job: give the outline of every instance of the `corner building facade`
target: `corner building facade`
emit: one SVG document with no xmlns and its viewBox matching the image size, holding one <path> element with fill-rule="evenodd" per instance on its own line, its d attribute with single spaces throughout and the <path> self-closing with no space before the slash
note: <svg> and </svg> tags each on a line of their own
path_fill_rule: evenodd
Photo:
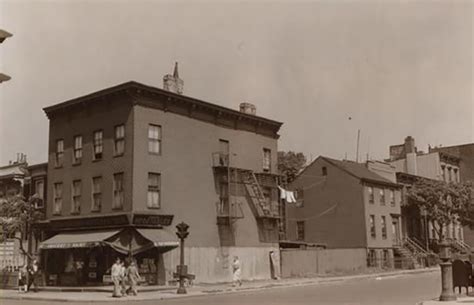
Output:
<svg viewBox="0 0 474 305">
<path fill-rule="evenodd" d="M 235 254 L 242 260 L 242 276 L 245 280 L 270 278 L 270 251 L 278 251 L 278 234 L 279 212 L 277 186 L 277 133 L 282 123 L 233 110 L 171 92 L 133 82 L 123 84 L 46 108 L 45 112 L 50 118 L 47 219 L 44 225 L 47 237 L 41 246 L 43 262 L 53 285 L 102 283 L 108 279 L 109 268 L 117 256 L 132 256 L 137 259 L 142 273 L 149 273 L 149 284 L 164 284 L 171 280 L 179 261 L 175 225 L 182 221 L 190 225 L 190 233 L 185 242 L 185 262 L 188 266 L 188 272 L 196 276 L 196 282 L 219 282 L 232 280 L 231 261 Z M 73 277 L 70 265 L 78 258 L 83 265 L 81 275 Z M 65 262 L 58 268 L 51 267 L 50 260 Z M 57 277 L 69 272 L 71 276 L 62 275 L 65 281 L 58 282 Z M 94 256 L 92 263 L 82 258 Z"/>
</svg>

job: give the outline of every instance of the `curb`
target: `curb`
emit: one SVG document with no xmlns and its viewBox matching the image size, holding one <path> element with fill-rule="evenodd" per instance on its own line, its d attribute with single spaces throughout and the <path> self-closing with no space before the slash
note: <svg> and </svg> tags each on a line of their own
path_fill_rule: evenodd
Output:
<svg viewBox="0 0 474 305">
<path fill-rule="evenodd" d="M 167 296 L 157 296 L 153 298 L 113 298 L 101 300 L 95 300 L 91 299 L 87 300 L 82 300 L 78 299 L 74 300 L 70 298 L 40 297 L 33 296 L 29 297 L 18 295 L 3 296 L 0 291 L 1 299 L 39 301 L 62 302 L 75 302 L 79 303 L 104 302 L 138 301 L 159 300 L 196 297 L 227 294 L 235 294 L 243 292 L 256 291 L 269 289 L 273 289 L 308 286 L 322 284 L 328 284 L 339 283 L 354 280 L 378 278 L 385 278 L 389 277 L 434 272 L 439 270 L 439 268 L 434 268 L 406 270 L 395 272 L 378 273 L 347 276 L 308 279 L 291 283 L 270 283 L 260 286 L 236 288 L 218 288 L 210 289 L 184 295 L 171 294 Z M 168 289 L 156 290 L 152 290 L 155 292 L 161 291 L 163 292 L 170 291 L 169 287 Z M 142 292 L 152 292 L 151 290 L 142 290 Z M 107 291 L 102 291 L 99 292 L 109 293 Z M 423 304 L 424 302 L 418 303 Z"/>
</svg>

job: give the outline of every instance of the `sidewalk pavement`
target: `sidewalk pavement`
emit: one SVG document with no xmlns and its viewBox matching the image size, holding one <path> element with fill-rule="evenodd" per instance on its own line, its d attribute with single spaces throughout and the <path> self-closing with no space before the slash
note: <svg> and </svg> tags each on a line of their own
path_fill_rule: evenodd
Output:
<svg viewBox="0 0 474 305">
<path fill-rule="evenodd" d="M 128 296 L 120 298 L 112 298 L 110 287 L 106 287 L 101 291 L 98 290 L 85 292 L 75 291 L 62 292 L 57 290 L 45 289 L 38 292 L 20 293 L 15 290 L 0 290 L 0 299 L 35 300 L 65 302 L 76 302 L 111 301 L 115 302 L 119 301 L 136 300 L 158 300 L 198 296 L 218 294 L 236 293 L 247 291 L 254 291 L 266 289 L 290 287 L 313 285 L 334 283 L 355 280 L 388 277 L 399 276 L 407 274 L 413 274 L 439 271 L 439 267 L 432 268 L 409 270 L 402 270 L 389 272 L 344 276 L 337 276 L 272 280 L 265 280 L 244 282 L 241 287 L 231 287 L 230 283 L 212 284 L 200 284 L 187 288 L 188 294 L 176 294 L 177 287 L 148 286 L 139 287 L 141 290 L 137 296 Z M 429 302 L 425 305 L 431 305 Z"/>
</svg>

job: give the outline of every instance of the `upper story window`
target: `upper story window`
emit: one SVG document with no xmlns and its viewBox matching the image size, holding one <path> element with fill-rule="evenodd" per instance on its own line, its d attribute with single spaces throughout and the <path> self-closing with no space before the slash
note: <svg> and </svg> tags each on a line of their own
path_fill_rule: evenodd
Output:
<svg viewBox="0 0 474 305">
<path fill-rule="evenodd" d="M 296 201 L 296 207 L 303 207 L 304 205 L 304 189 L 296 189 L 294 193 Z"/>
<path fill-rule="evenodd" d="M 390 202 L 391 206 L 395 206 L 396 202 L 395 201 L 395 193 L 393 189 L 391 190 L 390 191 Z"/>
<path fill-rule="evenodd" d="M 457 168 L 453 168 L 454 182 L 460 182 L 459 176 L 459 172 Z"/>
<path fill-rule="evenodd" d="M 148 176 L 148 194 L 147 207 L 150 208 L 160 208 L 161 206 L 160 202 L 161 184 L 161 175 L 157 173 L 149 173 Z"/>
<path fill-rule="evenodd" d="M 327 167 L 322 167 L 322 174 L 323 176 L 327 176 Z"/>
<path fill-rule="evenodd" d="M 55 160 L 55 166 L 57 167 L 61 167 L 63 166 L 64 156 L 64 140 L 62 139 L 60 139 L 56 141 L 56 145 Z"/>
<path fill-rule="evenodd" d="M 385 239 L 387 238 L 387 229 L 386 220 L 386 216 L 381 216 L 381 220 L 382 234 L 382 238 Z"/>
<path fill-rule="evenodd" d="M 72 188 L 71 192 L 72 196 L 71 212 L 72 214 L 76 214 L 80 213 L 81 195 L 81 181 L 79 180 L 74 180 L 72 183 Z"/>
<path fill-rule="evenodd" d="M 447 182 L 451 182 L 454 181 L 452 173 L 452 167 L 449 167 L 447 168 L 448 172 L 448 178 Z"/>
<path fill-rule="evenodd" d="M 305 225 L 304 221 L 297 221 L 296 226 L 297 224 L 297 240 L 300 241 L 304 241 L 305 239 Z"/>
<path fill-rule="evenodd" d="M 446 182 L 446 169 L 445 165 L 441 165 L 441 169 L 443 180 L 444 181 Z"/>
<path fill-rule="evenodd" d="M 162 130 L 161 126 L 149 124 L 148 131 L 148 149 L 149 153 L 156 154 L 161 154 L 161 146 L 162 148 L 161 142 L 162 134 Z"/>
<path fill-rule="evenodd" d="M 374 191 L 373 187 L 368 187 L 368 193 L 369 199 L 369 203 L 374 203 Z"/>
<path fill-rule="evenodd" d="M 266 172 L 270 172 L 271 170 L 271 150 L 266 148 L 264 148 L 263 151 L 263 171 Z"/>
<path fill-rule="evenodd" d="M 93 212 L 97 212 L 101 210 L 102 196 L 102 191 L 101 193 L 102 185 L 102 178 L 103 177 L 99 176 L 97 177 L 93 177 L 92 180 L 92 204 L 91 209 Z"/>
<path fill-rule="evenodd" d="M 370 233 L 372 238 L 376 238 L 376 234 L 375 221 L 375 215 L 370 215 L 369 219 L 370 223 Z"/>
<path fill-rule="evenodd" d="M 125 142 L 125 127 L 123 124 L 115 127 L 114 147 L 114 154 L 115 156 L 119 156 L 124 154 Z"/>
<path fill-rule="evenodd" d="M 112 209 L 121 209 L 123 208 L 124 198 L 124 187 L 123 183 L 124 179 L 124 174 L 122 173 L 116 173 L 118 174 L 114 174 L 113 189 L 113 200 Z"/>
<path fill-rule="evenodd" d="M 81 163 L 82 155 L 82 136 L 79 135 L 74 137 L 74 141 L 73 160 L 73 164 L 79 164 Z"/>
<path fill-rule="evenodd" d="M 60 215 L 62 211 L 62 183 L 55 183 L 53 186 L 53 215 Z"/>
<path fill-rule="evenodd" d="M 93 160 L 98 160 L 102 159 L 103 153 L 103 132 L 102 130 L 98 130 L 93 132 Z"/>
<path fill-rule="evenodd" d="M 384 189 L 380 189 L 379 192 L 379 197 L 380 203 L 381 205 L 385 205 L 386 201 L 385 196 L 385 191 Z"/>
<path fill-rule="evenodd" d="M 40 179 L 42 180 L 36 180 L 35 183 L 35 194 L 38 198 L 38 199 L 35 203 L 35 207 L 38 208 L 43 208 L 44 206 L 44 180 Z"/>
</svg>

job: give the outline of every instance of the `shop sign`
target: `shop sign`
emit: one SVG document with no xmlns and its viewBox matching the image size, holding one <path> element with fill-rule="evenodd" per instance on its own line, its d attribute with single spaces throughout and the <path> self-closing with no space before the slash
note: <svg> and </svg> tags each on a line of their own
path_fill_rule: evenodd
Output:
<svg viewBox="0 0 474 305">
<path fill-rule="evenodd" d="M 171 225 L 174 215 L 153 215 L 139 214 L 135 214 L 133 218 L 133 224 L 135 225 L 156 226 L 167 226 Z"/>
<path fill-rule="evenodd" d="M 128 225 L 129 223 L 127 215 L 119 215 L 115 216 L 96 217 L 88 218 L 81 218 L 56 220 L 52 220 L 51 225 L 52 227 L 63 228 L 73 228 L 96 227 L 104 227 L 113 226 Z"/>
<path fill-rule="evenodd" d="M 44 244 L 40 245 L 40 248 L 45 249 L 59 249 L 78 248 L 86 248 L 98 246 L 102 243 L 100 242 L 73 242 L 71 243 L 64 243 L 48 244 Z"/>
</svg>

